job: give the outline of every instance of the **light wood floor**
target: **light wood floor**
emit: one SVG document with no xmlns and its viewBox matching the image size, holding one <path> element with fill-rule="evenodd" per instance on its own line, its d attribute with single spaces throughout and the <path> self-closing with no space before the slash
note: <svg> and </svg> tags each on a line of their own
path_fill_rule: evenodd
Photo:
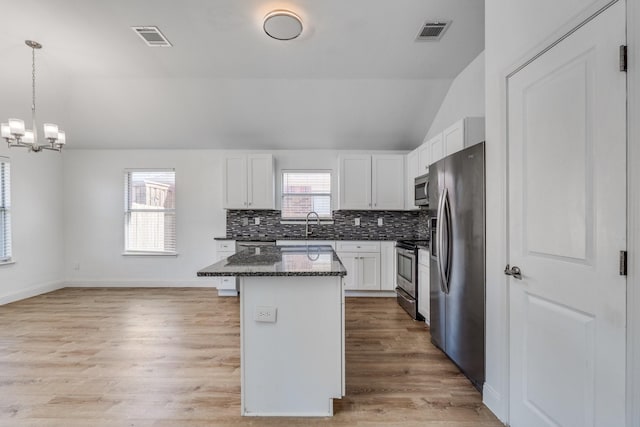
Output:
<svg viewBox="0 0 640 427">
<path fill-rule="evenodd" d="M 481 403 L 480 395 L 446 357 L 429 343 L 429 331 L 420 323 L 412 321 L 390 298 L 348 298 L 346 308 L 346 369 L 347 397 L 334 401 L 335 416 L 331 418 L 240 418 L 239 323 L 239 306 L 236 298 L 219 298 L 213 289 L 74 289 L 62 290 L 0 307 L 0 426 L 365 426 L 452 426 L 483 427 L 503 425 Z"/>
</svg>

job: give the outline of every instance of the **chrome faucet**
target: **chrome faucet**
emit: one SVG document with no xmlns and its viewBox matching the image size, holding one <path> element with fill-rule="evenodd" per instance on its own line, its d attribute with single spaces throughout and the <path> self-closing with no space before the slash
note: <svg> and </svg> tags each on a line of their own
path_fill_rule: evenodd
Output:
<svg viewBox="0 0 640 427">
<path fill-rule="evenodd" d="M 316 219 L 317 225 L 320 225 L 320 220 L 319 215 L 314 211 L 312 211 L 307 214 L 306 218 L 305 237 L 307 237 L 311 235 L 313 233 L 309 231 L 309 218 L 311 215 L 315 215 Z"/>
</svg>

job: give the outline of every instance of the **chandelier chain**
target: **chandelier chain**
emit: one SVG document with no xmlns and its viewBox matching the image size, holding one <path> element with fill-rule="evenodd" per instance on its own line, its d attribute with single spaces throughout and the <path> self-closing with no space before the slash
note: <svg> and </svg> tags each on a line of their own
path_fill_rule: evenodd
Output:
<svg viewBox="0 0 640 427">
<path fill-rule="evenodd" d="M 36 91 L 35 84 L 36 78 L 35 57 L 35 48 L 32 48 L 32 109 L 35 110 L 36 102 L 36 94 L 35 89 Z"/>
</svg>

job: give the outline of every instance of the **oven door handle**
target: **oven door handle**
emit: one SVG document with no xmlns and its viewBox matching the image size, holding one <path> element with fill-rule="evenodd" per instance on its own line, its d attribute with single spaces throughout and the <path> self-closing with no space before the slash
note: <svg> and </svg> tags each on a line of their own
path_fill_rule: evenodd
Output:
<svg viewBox="0 0 640 427">
<path fill-rule="evenodd" d="M 439 285 L 442 292 L 446 292 L 444 285 L 445 278 L 443 266 L 443 254 L 442 250 L 443 242 L 444 213 L 444 200 L 447 189 L 445 188 L 440 195 L 438 203 L 437 216 L 436 241 L 436 246 L 437 258 L 436 256 L 439 279 Z"/>
</svg>

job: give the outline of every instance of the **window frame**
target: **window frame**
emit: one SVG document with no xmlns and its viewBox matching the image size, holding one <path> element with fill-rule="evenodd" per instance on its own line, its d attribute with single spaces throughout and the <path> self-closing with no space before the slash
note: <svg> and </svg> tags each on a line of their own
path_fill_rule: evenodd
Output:
<svg viewBox="0 0 640 427">
<path fill-rule="evenodd" d="M 285 224 L 290 223 L 302 223 L 306 222 L 306 218 L 292 217 L 285 217 L 284 214 L 284 203 L 283 203 L 285 196 L 329 196 L 329 216 L 320 216 L 320 222 L 329 224 L 333 223 L 334 185 L 333 179 L 334 175 L 332 169 L 282 169 L 280 176 L 280 193 L 281 223 Z M 329 193 L 285 193 L 284 190 L 285 185 L 284 184 L 285 180 L 284 175 L 287 173 L 310 174 L 329 174 Z M 313 219 L 315 222 L 315 217 Z"/>
<path fill-rule="evenodd" d="M 151 256 L 149 257 L 177 256 L 177 210 L 175 206 L 177 206 L 177 187 L 176 172 L 175 168 L 128 168 L 124 170 L 124 205 L 123 226 L 124 238 L 123 245 L 124 249 L 122 253 L 123 256 Z M 174 232 L 175 236 L 174 242 L 175 246 L 175 250 L 171 251 L 158 251 L 127 249 L 128 235 L 128 220 L 131 214 L 137 212 L 154 213 L 173 213 L 175 224 L 175 228 Z M 131 195 L 130 191 L 131 189 L 129 184 L 130 178 L 130 174 L 137 172 L 145 173 L 156 172 L 172 172 L 174 175 L 174 208 L 170 209 L 129 209 Z"/>
<path fill-rule="evenodd" d="M 4 218 L 3 222 L 4 226 L 0 228 L 0 241 L 3 248 L 7 249 L 8 256 L 0 254 L 0 265 L 14 264 L 12 249 L 11 228 L 11 190 L 10 186 L 11 182 L 11 164 L 10 157 L 0 156 L 0 174 L 5 174 L 4 165 L 8 165 L 6 180 L 0 179 L 0 183 L 6 184 L 6 186 L 0 184 L 0 202 L 4 201 L 7 203 L 0 203 L 0 216 Z"/>
</svg>

